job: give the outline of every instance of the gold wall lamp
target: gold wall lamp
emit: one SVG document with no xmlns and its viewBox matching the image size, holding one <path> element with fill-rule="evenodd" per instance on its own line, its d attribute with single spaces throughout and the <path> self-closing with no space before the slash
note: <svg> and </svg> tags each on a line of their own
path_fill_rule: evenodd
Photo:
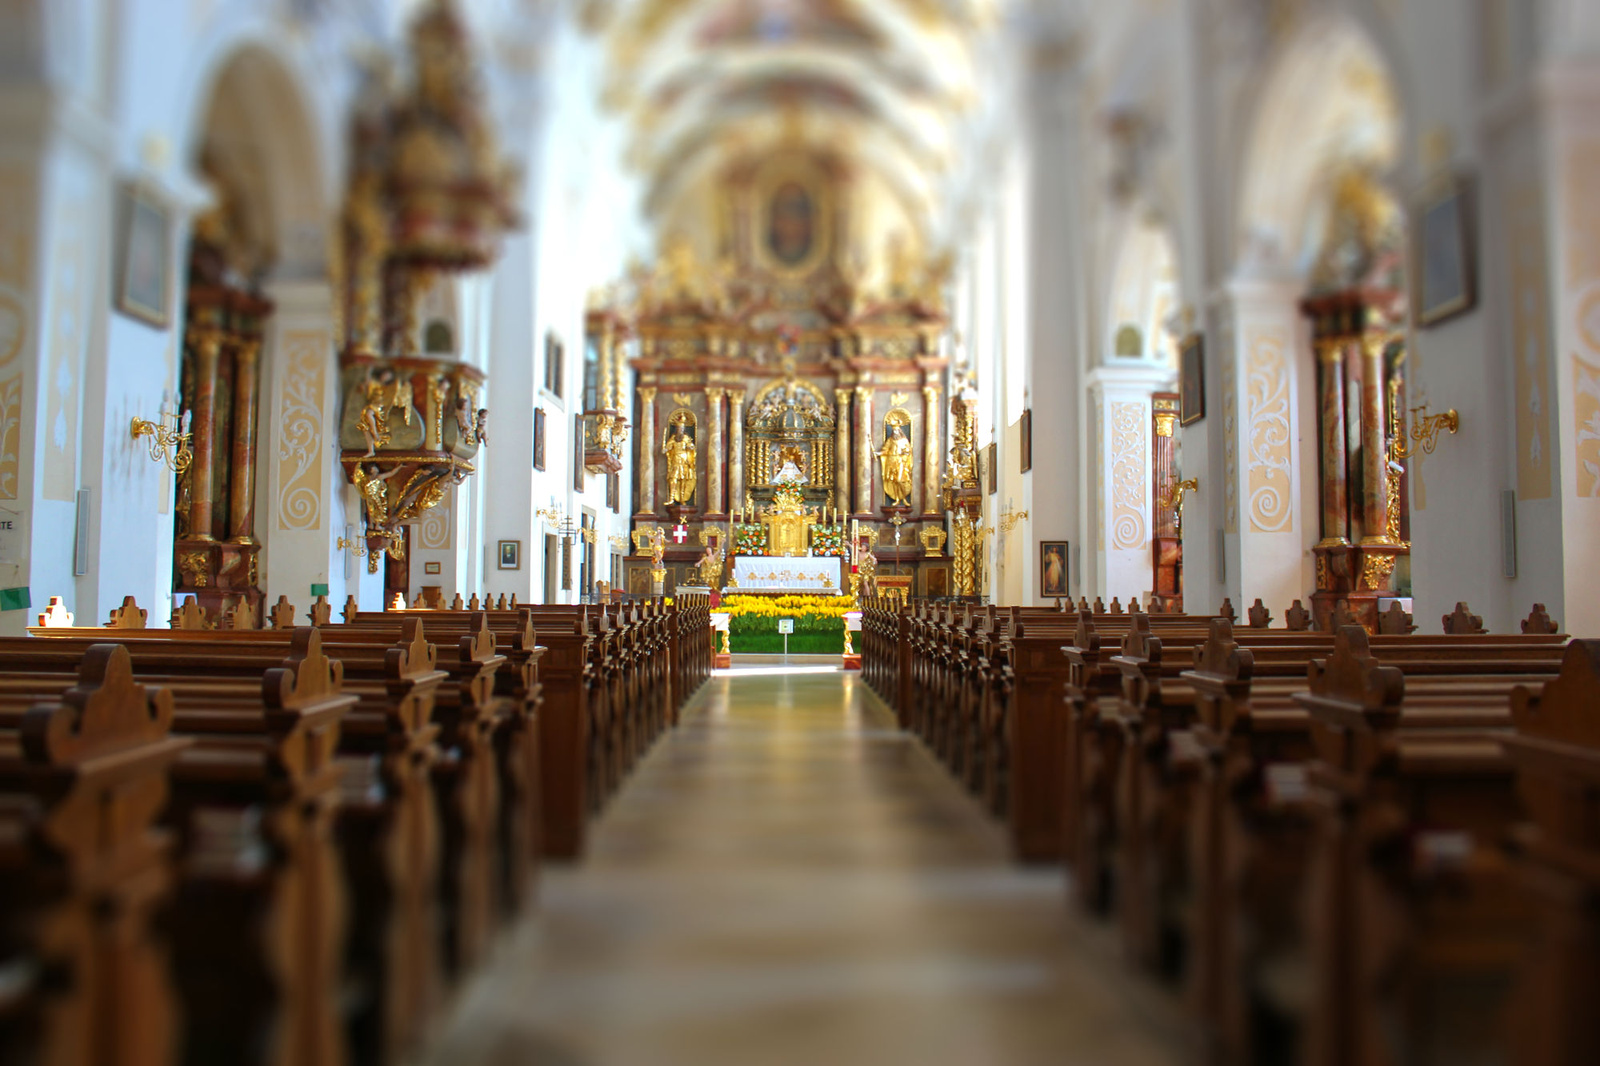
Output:
<svg viewBox="0 0 1600 1066">
<path fill-rule="evenodd" d="M 190 415 L 187 411 L 180 417 L 163 404 L 158 423 L 136 417 L 131 418 L 131 438 L 136 441 L 149 436 L 148 450 L 151 460 L 162 463 L 175 473 L 181 474 L 188 469 L 193 459 L 192 434 L 189 429 Z"/>
<path fill-rule="evenodd" d="M 1435 449 L 1440 432 L 1446 428 L 1453 435 L 1459 431 L 1459 414 L 1453 407 L 1442 414 L 1427 415 L 1427 404 L 1411 408 L 1413 415 L 1413 423 L 1411 436 L 1416 445 L 1400 453 L 1400 457 L 1404 458 L 1419 451 L 1423 454 L 1431 454 Z"/>
</svg>

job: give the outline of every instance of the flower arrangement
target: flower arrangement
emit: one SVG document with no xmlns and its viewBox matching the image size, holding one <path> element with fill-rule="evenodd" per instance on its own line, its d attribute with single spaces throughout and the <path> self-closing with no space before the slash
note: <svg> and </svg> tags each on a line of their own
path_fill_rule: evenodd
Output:
<svg viewBox="0 0 1600 1066">
<path fill-rule="evenodd" d="M 849 596 L 790 595 L 771 597 L 731 594 L 723 598 L 720 609 L 730 615 L 729 631 L 734 651 L 776 651 L 781 647 L 776 625 L 779 618 L 794 618 L 794 640 L 790 643 L 793 652 L 842 650 L 846 612 L 856 609 L 855 601 Z"/>
<path fill-rule="evenodd" d="M 734 528 L 734 555 L 759 556 L 765 555 L 766 545 L 766 527 L 756 524 L 737 524 Z"/>
<path fill-rule="evenodd" d="M 811 549 L 814 556 L 836 556 L 841 557 L 846 554 L 846 546 L 845 529 L 843 525 L 834 525 L 830 526 L 815 526 L 811 532 Z"/>
</svg>

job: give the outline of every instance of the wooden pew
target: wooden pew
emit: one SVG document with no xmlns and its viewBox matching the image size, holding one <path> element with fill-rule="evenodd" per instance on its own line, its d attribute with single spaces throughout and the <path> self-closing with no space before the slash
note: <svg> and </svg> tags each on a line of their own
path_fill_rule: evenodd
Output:
<svg viewBox="0 0 1600 1066">
<path fill-rule="evenodd" d="M 170 693 L 135 683 L 126 650 L 104 643 L 85 653 L 75 679 L 53 700 L 10 702 L 11 725 L 0 727 L 0 958 L 10 978 L 0 1010 L 0 1060 L 116 1066 L 164 1066 L 176 1052 L 178 1011 L 163 951 L 153 928 L 153 914 L 167 899 L 173 877 L 171 834 L 155 826 L 167 796 L 167 770 L 192 742 L 169 735 L 174 709 Z"/>
<path fill-rule="evenodd" d="M 1514 829 L 1512 853 L 1521 886 L 1536 915 L 1526 934 L 1508 1017 L 1509 1058 L 1520 1066 L 1575 1066 L 1600 1061 L 1600 1015 L 1595 1009 L 1600 987 L 1600 837 L 1593 814 L 1600 791 L 1600 640 L 1581 640 L 1568 645 L 1559 677 L 1538 689 L 1518 688 L 1510 705 L 1516 734 L 1501 739 L 1516 768 L 1517 788 L 1529 821 Z"/>
<path fill-rule="evenodd" d="M 415 1040 L 438 998 L 440 834 L 431 772 L 437 753 L 433 706 L 446 675 L 435 668 L 435 650 L 426 640 L 419 620 L 399 625 L 400 641 L 387 645 L 374 638 L 342 644 L 322 634 L 326 651 L 341 656 L 344 693 L 355 697 L 355 707 L 343 716 L 338 738 L 344 788 L 336 827 L 351 906 L 348 948 L 343 967 L 350 1053 L 357 1062 L 388 1061 Z M 87 631 L 51 629 L 48 640 L 18 641 L 31 664 L 51 669 L 70 668 L 99 635 L 122 642 L 140 675 L 183 686 L 229 679 L 256 683 L 289 652 L 292 634 L 271 632 Z"/>
</svg>

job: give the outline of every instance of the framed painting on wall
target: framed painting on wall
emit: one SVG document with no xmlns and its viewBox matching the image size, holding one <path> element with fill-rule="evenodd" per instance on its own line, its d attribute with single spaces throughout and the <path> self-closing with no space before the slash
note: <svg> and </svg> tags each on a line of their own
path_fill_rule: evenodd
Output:
<svg viewBox="0 0 1600 1066">
<path fill-rule="evenodd" d="M 533 468 L 540 471 L 546 470 L 546 415 L 543 407 L 536 407 L 534 411 L 533 426 Z"/>
<path fill-rule="evenodd" d="M 1021 415 L 1019 425 L 1019 440 L 1020 472 L 1025 473 L 1031 471 L 1032 463 L 1031 416 L 1031 408 L 1024 410 Z"/>
<path fill-rule="evenodd" d="M 127 183 L 122 186 L 120 198 L 121 222 L 120 258 L 116 279 L 116 307 L 121 312 L 158 328 L 166 328 L 169 323 L 170 232 L 172 223 L 166 206 L 135 184 Z"/>
<path fill-rule="evenodd" d="M 429 561 L 424 563 L 424 573 L 427 575 L 437 575 L 441 574 L 442 567 L 440 562 L 436 561 Z"/>
<path fill-rule="evenodd" d="M 1472 216 L 1471 185 L 1467 178 L 1454 174 L 1446 174 L 1425 185 L 1415 209 L 1413 283 L 1411 287 L 1415 320 L 1419 327 L 1431 327 L 1472 309 L 1476 304 L 1474 252 L 1471 223 Z"/>
<path fill-rule="evenodd" d="M 1040 541 L 1040 598 L 1045 599 L 1060 599 L 1070 597 L 1069 586 L 1069 541 Z"/>
<path fill-rule="evenodd" d="M 574 431 L 572 441 L 574 468 L 574 490 L 581 493 L 585 490 L 585 478 L 584 451 L 585 435 L 583 419 L 581 415 L 574 415 Z"/>
<path fill-rule="evenodd" d="M 980 452 L 980 474 L 988 494 L 995 494 L 998 490 L 997 452 L 997 445 L 992 441 Z"/>
<path fill-rule="evenodd" d="M 520 570 L 521 540 L 500 540 L 498 544 L 497 563 L 498 569 L 505 570 Z"/>
<path fill-rule="evenodd" d="M 1189 335 L 1180 342 L 1179 351 L 1180 391 L 1180 424 L 1184 426 L 1191 425 L 1205 418 L 1203 335 L 1197 332 Z"/>
</svg>

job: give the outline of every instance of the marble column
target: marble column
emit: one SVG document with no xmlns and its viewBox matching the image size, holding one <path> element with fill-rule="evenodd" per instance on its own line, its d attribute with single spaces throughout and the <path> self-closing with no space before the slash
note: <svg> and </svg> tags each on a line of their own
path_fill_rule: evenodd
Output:
<svg viewBox="0 0 1600 1066">
<path fill-rule="evenodd" d="M 706 477 L 707 485 L 705 515 L 723 514 L 723 474 L 724 460 L 723 401 L 724 390 L 720 388 L 706 388 L 708 431 L 706 449 Z"/>
<path fill-rule="evenodd" d="M 1362 337 L 1363 376 L 1361 400 L 1361 429 L 1363 484 L 1363 544 L 1387 544 L 1392 542 L 1387 534 L 1389 511 L 1387 488 L 1387 419 L 1384 383 L 1384 354 L 1387 344 L 1387 336 L 1381 333 L 1370 333 Z"/>
<path fill-rule="evenodd" d="M 850 509 L 850 469 L 850 438 L 849 433 L 852 390 L 848 388 L 835 388 L 836 408 L 836 428 L 834 448 L 835 469 L 834 474 L 835 499 L 838 510 L 842 513 L 848 513 Z"/>
<path fill-rule="evenodd" d="M 659 443 L 656 439 L 655 412 L 656 387 L 642 387 L 638 389 L 639 405 L 639 427 L 636 439 L 638 450 L 638 513 L 648 515 L 656 513 L 656 489 L 655 458 Z"/>
<path fill-rule="evenodd" d="M 251 338 L 242 341 L 235 354 L 235 370 L 233 407 L 232 476 L 230 487 L 229 530 L 231 541 L 243 544 L 254 543 L 254 512 L 258 431 L 257 412 L 259 385 L 259 339 Z"/>
<path fill-rule="evenodd" d="M 742 507 L 744 492 L 744 444 L 742 407 L 745 399 L 743 387 L 728 389 L 729 412 L 728 491 L 727 511 L 736 512 Z"/>
<path fill-rule="evenodd" d="M 924 402 L 923 414 L 924 422 L 923 489 L 923 513 L 928 516 L 941 514 L 939 476 L 942 439 L 942 410 L 939 385 L 925 385 L 922 390 Z"/>
<path fill-rule="evenodd" d="M 856 425 L 854 466 L 855 488 L 855 512 L 862 515 L 869 514 L 872 508 L 873 421 L 873 390 L 867 386 L 858 386 L 855 391 L 856 403 Z"/>
<path fill-rule="evenodd" d="M 1321 441 L 1321 463 L 1322 545 L 1348 544 L 1347 503 L 1347 470 L 1344 370 L 1345 341 L 1341 338 L 1323 338 L 1316 342 L 1320 378 L 1319 390 Z"/>
<path fill-rule="evenodd" d="M 213 540 L 213 497 L 214 493 L 217 372 L 222 338 L 221 332 L 213 328 L 202 328 L 192 331 L 189 338 L 193 358 L 192 458 L 190 472 L 190 514 L 187 538 L 197 540 Z"/>
</svg>

